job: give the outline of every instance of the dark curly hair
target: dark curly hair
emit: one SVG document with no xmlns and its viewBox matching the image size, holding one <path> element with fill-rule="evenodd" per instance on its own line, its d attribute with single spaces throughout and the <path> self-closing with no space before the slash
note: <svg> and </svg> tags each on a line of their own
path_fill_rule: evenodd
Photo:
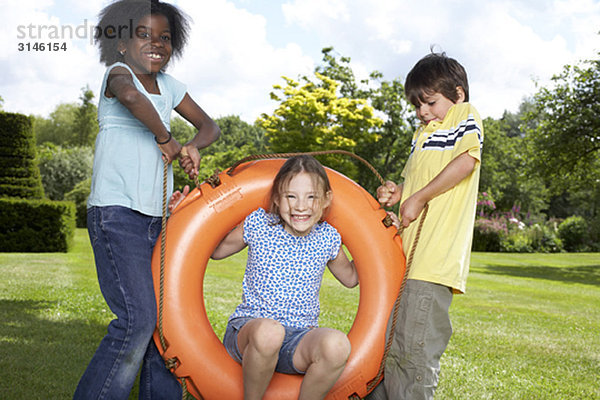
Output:
<svg viewBox="0 0 600 400">
<path fill-rule="evenodd" d="M 407 99 L 416 107 L 425 102 L 425 97 L 437 92 L 454 102 L 458 101 L 458 95 L 456 89 L 459 85 L 463 89 L 465 96 L 465 102 L 469 102 L 469 91 L 467 74 L 463 66 L 454 59 L 447 57 L 445 53 L 431 53 L 419 60 L 407 75 L 404 88 Z"/>
<path fill-rule="evenodd" d="M 171 34 L 172 56 L 176 58 L 180 57 L 188 39 L 190 17 L 175 6 L 156 0 L 118 0 L 107 6 L 99 13 L 99 22 L 95 29 L 95 42 L 98 46 L 100 51 L 100 61 L 107 65 L 123 60 L 118 51 L 119 42 L 127 43 L 135 33 L 135 29 L 140 19 L 150 14 L 162 15 L 166 17 L 169 23 Z"/>
</svg>

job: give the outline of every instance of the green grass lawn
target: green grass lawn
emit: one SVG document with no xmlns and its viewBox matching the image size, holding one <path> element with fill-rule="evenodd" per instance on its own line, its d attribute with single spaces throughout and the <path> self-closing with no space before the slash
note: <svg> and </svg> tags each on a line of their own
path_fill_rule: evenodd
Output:
<svg viewBox="0 0 600 400">
<path fill-rule="evenodd" d="M 451 310 L 454 332 L 448 349 L 442 359 L 442 370 L 437 399 L 600 399 L 600 254 L 518 254 L 474 253 L 467 295 L 455 296 Z M 0 253 L 0 399 L 67 399 L 71 397 L 79 378 L 104 334 L 111 315 L 99 291 L 92 257 L 86 232 L 78 229 L 75 248 L 70 253 L 34 254 Z M 210 263 L 205 281 L 206 300 L 209 317 L 218 336 L 222 336 L 227 318 L 239 301 L 245 254 L 240 254 L 225 260 Z M 321 325 L 348 331 L 356 313 L 359 291 L 345 289 L 327 274 L 323 284 Z"/>
</svg>

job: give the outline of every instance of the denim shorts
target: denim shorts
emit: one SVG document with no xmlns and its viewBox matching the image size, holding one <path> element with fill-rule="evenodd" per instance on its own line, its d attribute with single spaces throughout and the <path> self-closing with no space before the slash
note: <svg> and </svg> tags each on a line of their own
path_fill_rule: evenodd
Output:
<svg viewBox="0 0 600 400">
<path fill-rule="evenodd" d="M 300 341 L 312 328 L 296 328 L 284 326 L 285 330 L 285 336 L 279 352 L 279 356 L 275 371 L 287 374 L 304 374 L 306 371 L 300 371 L 293 366 L 293 357 L 296 349 Z M 223 340 L 224 346 L 232 358 L 239 363 L 242 364 L 242 355 L 238 347 L 237 342 L 238 333 L 245 324 L 256 318 L 248 317 L 240 317 L 229 320 Z"/>
</svg>

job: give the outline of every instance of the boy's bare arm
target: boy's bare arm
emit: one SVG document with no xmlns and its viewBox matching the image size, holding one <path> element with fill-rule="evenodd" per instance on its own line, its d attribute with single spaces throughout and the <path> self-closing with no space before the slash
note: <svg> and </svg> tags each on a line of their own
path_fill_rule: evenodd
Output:
<svg viewBox="0 0 600 400">
<path fill-rule="evenodd" d="M 468 176 L 469 176 L 475 167 L 478 160 L 471 156 L 468 152 L 464 152 L 449 163 L 431 182 L 404 201 L 400 207 L 400 214 L 402 217 L 402 225 L 406 227 L 419 216 L 424 207 L 429 201 L 438 196 L 453 188 Z"/>
</svg>

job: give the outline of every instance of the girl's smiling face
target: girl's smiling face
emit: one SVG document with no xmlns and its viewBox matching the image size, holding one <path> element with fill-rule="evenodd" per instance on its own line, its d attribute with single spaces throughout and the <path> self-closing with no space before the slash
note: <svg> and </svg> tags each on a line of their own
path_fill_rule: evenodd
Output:
<svg viewBox="0 0 600 400">
<path fill-rule="evenodd" d="M 120 43 L 119 51 L 124 52 L 124 60 L 132 69 L 137 74 L 156 74 L 161 71 L 168 62 L 172 54 L 171 35 L 169 22 L 166 16 L 159 14 L 148 14 L 139 20 L 132 37 L 129 41 Z"/>
<path fill-rule="evenodd" d="M 323 210 L 330 205 L 330 193 L 323 193 L 316 183 L 310 173 L 302 172 L 294 176 L 289 182 L 286 189 L 281 194 L 278 199 L 279 213 L 286 231 L 296 236 L 303 236 L 307 235 L 315 224 L 319 222 L 323 214 Z"/>
</svg>

